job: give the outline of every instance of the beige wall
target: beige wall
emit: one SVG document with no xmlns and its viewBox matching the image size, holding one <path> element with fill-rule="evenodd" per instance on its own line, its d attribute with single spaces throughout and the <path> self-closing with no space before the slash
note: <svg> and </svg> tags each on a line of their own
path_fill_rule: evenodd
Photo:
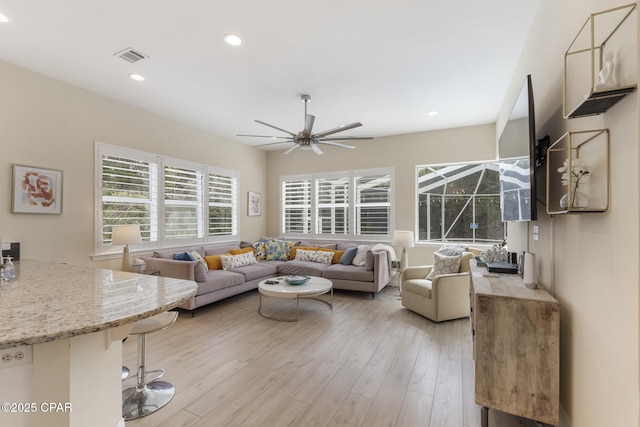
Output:
<svg viewBox="0 0 640 427">
<path fill-rule="evenodd" d="M 638 257 L 639 253 L 638 130 L 638 94 L 632 94 L 601 117 L 562 120 L 562 57 L 567 47 L 589 13 L 620 5 L 617 0 L 542 0 L 540 9 L 497 124 L 381 138 L 356 143 L 358 150 L 326 149 L 323 156 L 297 151 L 285 157 L 281 152 L 266 153 L 228 141 L 220 137 L 0 62 L 0 128 L 3 132 L 0 147 L 0 232 L 5 240 L 20 240 L 24 257 L 89 265 L 93 251 L 94 209 L 94 140 L 240 170 L 240 216 L 241 238 L 251 241 L 264 234 L 279 235 L 278 177 L 284 174 L 394 166 L 396 185 L 396 229 L 415 229 L 415 165 L 420 164 L 485 160 L 495 158 L 495 128 L 500 129 L 526 74 L 532 74 L 538 128 L 555 140 L 565 131 L 608 127 L 611 131 L 611 209 L 605 213 L 547 217 L 541 204 L 538 222 L 524 225 L 526 235 L 534 224 L 540 226 L 540 241 L 529 240 L 529 249 L 539 257 L 541 284 L 555 294 L 561 304 L 561 393 L 563 427 L 639 426 L 639 373 L 638 366 L 639 328 Z M 64 213 L 60 216 L 19 215 L 10 213 L 11 164 L 16 163 L 64 170 Z M 246 194 L 249 190 L 263 193 L 265 204 L 262 217 L 246 217 Z M 410 250 L 410 263 L 414 265 L 431 260 L 432 246 Z M 101 266 L 117 267 L 117 261 L 97 263 Z"/>
<path fill-rule="evenodd" d="M 0 128 L 2 132 L 0 148 L 0 231 L 4 241 L 20 241 L 21 257 L 90 265 L 94 247 L 94 141 L 132 148 L 240 171 L 240 233 L 242 239 L 255 239 L 264 234 L 267 216 L 251 217 L 246 216 L 247 191 L 267 192 L 264 180 L 266 175 L 267 157 L 263 151 L 230 141 L 207 132 L 60 82 L 0 61 Z M 63 170 L 63 215 L 11 214 L 12 163 Z M 120 259 L 95 263 L 100 267 L 119 268 Z"/>
<path fill-rule="evenodd" d="M 339 171 L 384 167 L 393 167 L 395 180 L 395 230 L 413 230 L 417 229 L 416 218 L 416 166 L 421 165 L 495 159 L 495 124 L 489 124 L 438 131 L 399 135 L 354 142 L 357 148 L 353 150 L 331 147 L 323 148 L 324 154 L 319 156 L 309 151 L 296 150 L 285 156 L 282 151 L 273 151 L 268 153 L 268 192 L 270 196 L 267 208 L 268 218 L 268 235 L 273 236 L 280 236 L 279 221 L 280 210 L 279 201 L 279 176 L 284 175 L 314 172 Z M 408 250 L 410 265 L 430 264 L 433 258 L 432 254 L 439 245 L 421 245 Z M 360 133 L 366 135 L 366 122 Z"/>
<path fill-rule="evenodd" d="M 541 284 L 555 294 L 561 305 L 561 419 L 563 427 L 639 426 L 638 345 L 639 298 L 638 251 L 638 204 L 638 94 L 632 94 L 601 116 L 568 120 L 562 119 L 562 82 L 564 53 L 589 14 L 625 4 L 616 0 L 544 0 L 513 78 L 508 98 L 515 97 L 526 74 L 532 74 L 538 135 L 550 134 L 552 143 L 567 131 L 609 128 L 611 132 L 611 202 L 609 211 L 605 213 L 548 216 L 543 205 L 539 204 L 539 221 L 528 225 L 530 251 L 536 253 L 539 262 Z M 533 241 L 531 237 L 533 224 L 540 227 L 540 241 Z M 507 115 L 507 102 L 496 125 L 499 130 Z"/>
</svg>

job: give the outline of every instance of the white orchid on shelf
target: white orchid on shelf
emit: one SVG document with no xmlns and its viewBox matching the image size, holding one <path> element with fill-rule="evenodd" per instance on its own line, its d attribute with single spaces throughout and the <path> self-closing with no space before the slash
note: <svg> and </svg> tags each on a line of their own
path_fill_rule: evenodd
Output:
<svg viewBox="0 0 640 427">
<path fill-rule="evenodd" d="M 571 170 L 569 170 L 569 159 L 568 158 L 564 160 L 564 165 L 556 170 L 561 174 L 561 181 L 563 186 L 568 186 L 571 181 L 572 187 L 572 200 L 571 207 L 575 206 L 576 197 L 581 179 L 590 174 L 590 167 L 583 162 L 582 160 L 578 159 L 571 161 Z"/>
<path fill-rule="evenodd" d="M 572 161 L 570 174 L 573 182 L 575 179 L 575 187 L 577 188 L 579 181 L 586 175 L 590 174 L 589 166 L 585 165 L 580 159 L 576 159 Z M 562 174 L 562 185 L 567 186 L 569 185 L 569 159 L 565 159 L 564 163 L 562 167 L 558 168 L 558 172 Z"/>
</svg>

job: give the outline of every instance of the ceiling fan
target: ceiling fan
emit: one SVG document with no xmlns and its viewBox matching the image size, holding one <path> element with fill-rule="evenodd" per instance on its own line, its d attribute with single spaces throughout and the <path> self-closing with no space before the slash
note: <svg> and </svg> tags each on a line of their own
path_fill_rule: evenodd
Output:
<svg viewBox="0 0 640 427">
<path fill-rule="evenodd" d="M 337 141 L 373 139 L 372 137 L 360 136 L 329 137 L 331 135 L 362 126 L 362 123 L 356 122 L 325 131 L 316 133 L 312 132 L 315 116 L 307 113 L 307 105 L 312 98 L 308 95 L 302 95 L 301 98 L 305 105 L 305 125 L 303 130 L 297 133 L 294 133 L 259 120 L 254 121 L 285 133 L 289 136 L 244 135 L 238 135 L 236 136 L 282 139 L 282 141 L 259 145 L 258 147 L 291 142 L 295 145 L 283 153 L 288 154 L 297 148 L 304 150 L 312 150 L 318 155 L 324 154 L 318 146 L 320 144 L 335 146 L 350 149 L 355 149 L 355 146 L 338 143 Z"/>
</svg>

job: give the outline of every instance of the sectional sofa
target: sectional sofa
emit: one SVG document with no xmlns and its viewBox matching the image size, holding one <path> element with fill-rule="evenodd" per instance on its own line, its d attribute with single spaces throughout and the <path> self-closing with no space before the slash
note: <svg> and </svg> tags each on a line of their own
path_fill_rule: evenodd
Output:
<svg viewBox="0 0 640 427">
<path fill-rule="evenodd" d="M 146 272 L 163 276 L 197 281 L 198 289 L 196 295 L 179 307 L 192 311 L 204 305 L 257 288 L 259 282 L 265 279 L 293 275 L 304 275 L 324 277 L 332 281 L 334 289 L 358 291 L 371 293 L 372 298 L 391 281 L 391 261 L 396 258 L 393 248 L 384 244 L 359 245 L 352 243 L 337 242 L 333 243 L 296 242 L 280 240 L 266 240 L 252 243 L 241 242 L 237 245 L 208 248 L 199 247 L 186 250 L 165 252 L 154 252 L 153 256 L 140 257 L 146 262 Z"/>
</svg>

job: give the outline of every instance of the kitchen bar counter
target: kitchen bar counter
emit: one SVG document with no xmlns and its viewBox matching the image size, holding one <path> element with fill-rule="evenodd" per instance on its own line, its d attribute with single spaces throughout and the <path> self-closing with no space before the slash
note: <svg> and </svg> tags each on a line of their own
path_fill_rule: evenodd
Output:
<svg viewBox="0 0 640 427">
<path fill-rule="evenodd" d="M 197 283 L 192 281 L 61 264 L 24 260 L 16 263 L 16 280 L 0 283 L 0 353 L 5 364 L 0 366 L 0 385 L 11 384 L 11 387 L 0 387 L 0 399 L 9 405 L 0 414 L 0 425 L 63 427 L 124 427 L 122 416 L 122 341 L 130 332 L 135 321 L 175 308 L 196 293 Z"/>
<path fill-rule="evenodd" d="M 183 280 L 62 264 L 24 260 L 16 263 L 16 280 L 0 283 L 0 349 L 46 342 L 104 330 L 132 322 L 174 308 L 190 298 L 197 290 L 196 282 Z"/>
</svg>

